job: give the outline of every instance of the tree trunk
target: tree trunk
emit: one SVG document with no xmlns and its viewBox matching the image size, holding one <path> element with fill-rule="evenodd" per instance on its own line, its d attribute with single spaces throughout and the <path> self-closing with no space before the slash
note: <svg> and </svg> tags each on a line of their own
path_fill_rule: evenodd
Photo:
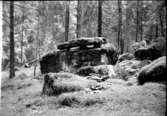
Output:
<svg viewBox="0 0 167 116">
<path fill-rule="evenodd" d="M 162 19 L 163 15 L 163 9 L 159 11 L 159 18 L 161 30 L 161 36 L 164 36 L 164 34 L 163 27 L 164 29 L 163 24 L 163 17 Z"/>
<path fill-rule="evenodd" d="M 68 41 L 68 37 L 69 29 L 69 18 L 70 14 L 69 7 L 70 1 L 65 1 L 67 2 L 66 5 L 66 10 L 65 17 L 66 15 L 65 20 L 65 41 Z"/>
<path fill-rule="evenodd" d="M 126 39 L 125 37 L 126 41 L 125 44 L 126 42 L 125 47 L 125 52 L 128 52 L 129 50 L 129 42 L 130 44 L 129 35 L 129 30 L 130 26 L 129 28 L 130 22 L 129 24 L 130 20 L 129 13 L 129 8 L 128 7 L 129 1 L 127 0 L 127 4 L 126 13 L 126 25 L 125 29 L 126 33 Z"/>
<path fill-rule="evenodd" d="M 100 0 L 98 2 L 98 37 L 101 37 L 102 35 L 102 1 Z"/>
<path fill-rule="evenodd" d="M 143 19 L 143 10 L 142 12 L 143 6 L 143 1 L 140 1 L 140 39 L 142 42 L 143 38 L 143 23 L 142 25 Z"/>
<path fill-rule="evenodd" d="M 136 43 L 138 41 L 138 37 L 139 25 L 139 0 L 137 0 L 136 15 Z"/>
<path fill-rule="evenodd" d="M 35 59 L 38 59 L 39 45 L 39 29 L 40 21 L 39 17 L 40 18 L 38 13 L 38 25 L 36 39 L 36 51 L 35 49 L 36 54 L 36 58 Z M 37 60 L 35 61 L 34 70 L 34 79 L 36 76 L 36 69 L 38 61 Z M 40 2 L 40 1 L 39 0 L 39 2 Z M 38 3 L 38 5 L 39 5 L 39 4 Z"/>
<path fill-rule="evenodd" d="M 166 16 L 167 12 L 166 10 L 167 10 L 165 6 L 163 9 L 164 10 L 164 14 L 163 21 L 165 26 L 167 25 L 166 21 L 167 23 L 167 14 Z M 167 28 L 166 26 L 164 29 L 164 36 L 166 39 Z M 165 1 L 164 2 L 165 5 L 167 2 Z"/>
<path fill-rule="evenodd" d="M 22 20 L 22 31 L 21 44 L 21 66 L 23 63 L 23 43 L 24 33 L 23 35 L 24 31 L 24 25 L 23 27 L 24 21 L 24 8 L 23 6 L 22 13 L 23 13 Z"/>
<path fill-rule="evenodd" d="M 14 67 L 15 63 L 15 59 L 13 58 L 15 58 L 14 49 L 14 1 L 10 1 L 10 73 L 9 78 L 13 78 L 15 75 Z"/>
<path fill-rule="evenodd" d="M 156 13 L 156 27 L 155 28 L 156 32 L 154 40 L 155 39 L 156 41 L 157 37 L 158 37 L 162 34 L 159 33 L 160 31 L 159 32 L 160 28 L 160 24 L 159 15 L 160 17 L 159 12 L 160 14 L 159 5 L 160 1 L 158 0 L 155 1 L 155 2 L 157 5 L 157 9 L 158 9 Z"/>
<path fill-rule="evenodd" d="M 81 25 L 82 27 L 81 20 L 82 13 L 81 8 L 81 2 L 82 1 L 78 0 L 77 9 L 77 22 L 76 33 L 76 37 L 79 38 L 81 37 Z"/>
<path fill-rule="evenodd" d="M 158 30 L 159 28 L 158 29 L 158 24 L 156 24 L 155 28 L 156 32 L 154 40 L 155 39 L 159 36 Z"/>
<path fill-rule="evenodd" d="M 39 49 L 40 49 L 39 59 L 41 57 L 42 54 L 41 51 L 43 51 L 44 48 L 42 47 L 44 45 L 44 42 L 46 38 L 46 27 L 45 26 L 47 24 L 46 20 L 47 20 L 47 17 L 45 11 L 46 11 L 46 6 L 45 6 L 46 4 L 45 1 L 42 1 L 42 6 L 43 6 L 43 19 L 42 20 L 43 23 L 42 23 L 42 40 L 40 41 L 40 46 Z M 42 50 L 41 50 L 42 49 Z"/>
<path fill-rule="evenodd" d="M 121 6 L 122 8 L 121 4 L 121 0 L 118 0 L 118 16 L 119 14 L 118 19 L 118 48 L 119 48 L 121 53 L 123 53 L 124 43 L 122 39 L 122 10 Z"/>
</svg>

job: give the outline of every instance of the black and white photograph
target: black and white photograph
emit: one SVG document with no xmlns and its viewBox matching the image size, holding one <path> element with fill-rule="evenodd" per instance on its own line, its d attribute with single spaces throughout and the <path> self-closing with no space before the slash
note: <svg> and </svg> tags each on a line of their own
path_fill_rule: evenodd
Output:
<svg viewBox="0 0 167 116">
<path fill-rule="evenodd" d="M 0 116 L 167 116 L 166 105 L 166 43 L 167 17 L 166 0 L 58 0 L 12 1 L 0 1 L 0 64 Z"/>
</svg>

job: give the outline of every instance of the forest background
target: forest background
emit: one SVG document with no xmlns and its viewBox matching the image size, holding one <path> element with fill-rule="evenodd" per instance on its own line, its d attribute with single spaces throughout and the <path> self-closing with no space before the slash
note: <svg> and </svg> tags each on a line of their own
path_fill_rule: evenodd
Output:
<svg viewBox="0 0 167 116">
<path fill-rule="evenodd" d="M 98 1 L 32 1 L 17 1 L 13 2 L 14 15 L 13 20 L 14 27 L 13 28 L 14 52 L 15 66 L 21 66 L 26 63 L 40 58 L 47 53 L 57 49 L 58 44 L 68 40 L 77 39 L 81 37 L 93 37 L 100 36 L 104 37 L 117 48 L 118 48 L 120 52 L 132 52 L 131 46 L 133 43 L 145 40 L 148 42 L 155 40 L 159 37 L 166 37 L 166 12 L 165 1 L 158 1 L 154 0 L 152 1 L 148 0 L 142 1 L 143 0 L 134 1 L 116 0 L 110 1 L 104 0 L 100 2 Z M 3 32 L 2 43 L 2 70 L 8 69 L 10 64 L 10 47 L 11 35 L 10 31 L 11 27 L 10 22 L 11 17 L 10 14 L 11 2 L 7 1 L 3 1 L 3 23 L 2 28 Z M 99 26 L 102 28 L 99 30 Z"/>
</svg>

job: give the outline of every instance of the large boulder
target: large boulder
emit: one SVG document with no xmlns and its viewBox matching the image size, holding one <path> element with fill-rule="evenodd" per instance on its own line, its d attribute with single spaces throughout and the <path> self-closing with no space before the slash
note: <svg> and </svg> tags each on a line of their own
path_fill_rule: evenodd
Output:
<svg viewBox="0 0 167 116">
<path fill-rule="evenodd" d="M 79 69 L 78 69 L 76 73 L 83 76 L 89 76 L 95 74 L 93 75 L 104 76 L 112 77 L 116 76 L 115 72 L 114 71 L 114 67 L 111 65 L 100 65 L 98 66 L 90 66 L 82 67 Z"/>
<path fill-rule="evenodd" d="M 115 72 L 117 76 L 115 77 L 120 78 L 124 80 L 128 80 L 133 77 L 137 77 L 139 70 L 146 65 L 150 64 L 151 61 L 149 60 L 143 60 L 143 61 L 132 59 L 134 60 L 125 60 L 121 62 L 116 64 L 114 67 Z"/>
<path fill-rule="evenodd" d="M 76 72 L 76 74 L 83 76 L 88 76 L 93 73 L 95 73 L 94 67 L 92 66 L 87 66 L 79 68 Z"/>
<path fill-rule="evenodd" d="M 106 64 L 110 64 L 115 65 L 118 59 L 118 51 L 114 45 L 110 43 L 106 43 L 108 44 L 104 44 L 100 47 L 102 48 L 101 53 L 107 57 L 107 61 L 108 63 Z"/>
<path fill-rule="evenodd" d="M 140 63 L 132 65 L 131 68 L 135 69 L 139 69 L 151 63 L 151 60 L 144 60 L 140 61 L 138 62 Z"/>
<path fill-rule="evenodd" d="M 62 73 L 49 73 L 44 75 L 44 81 L 43 90 L 43 94 L 51 96 L 49 95 L 60 95 L 62 93 L 69 92 L 80 91 L 95 85 L 98 84 L 95 81 L 91 80 L 89 80 L 80 76 L 70 73 L 60 72 Z"/>
<path fill-rule="evenodd" d="M 143 41 L 133 43 L 131 46 L 130 46 L 133 53 L 139 49 L 148 47 L 147 46 L 147 44 L 146 40 L 141 40 Z"/>
<path fill-rule="evenodd" d="M 159 37 L 150 44 L 152 45 L 148 45 L 147 47 L 140 48 L 135 51 L 134 55 L 137 59 L 142 60 L 148 59 L 150 60 L 154 60 L 162 56 L 165 56 L 166 54 L 166 39 L 162 37 Z"/>
<path fill-rule="evenodd" d="M 158 50 L 159 50 L 162 56 L 166 56 L 166 38 L 162 37 L 159 37 L 155 40 L 154 40 L 151 46 L 153 46 Z"/>
<path fill-rule="evenodd" d="M 141 85 L 145 83 L 146 82 L 159 82 L 164 81 L 166 80 L 165 75 L 166 77 L 166 56 L 165 56 L 158 58 L 159 59 L 153 61 L 153 62 L 148 65 L 144 66 L 140 71 L 138 77 L 138 83 Z"/>
<path fill-rule="evenodd" d="M 162 56 L 160 51 L 158 50 L 153 46 L 152 47 L 146 48 L 142 48 L 137 50 L 134 54 L 135 58 L 139 60 L 146 60 L 146 59 L 150 60 L 154 60 Z"/>
<path fill-rule="evenodd" d="M 106 80 L 110 78 L 115 78 L 116 74 L 114 70 L 114 66 L 110 65 L 100 65 L 98 66 L 93 66 L 95 67 L 91 66 L 83 67 L 77 70 L 77 74 L 84 76 L 88 79 L 95 80 L 98 82 L 101 82 Z"/>
<path fill-rule="evenodd" d="M 60 62 L 60 52 L 58 51 L 53 51 L 55 52 L 51 52 L 44 56 L 42 58 L 40 61 L 40 69 L 42 74 L 52 72 L 57 72 L 61 70 L 62 68 L 59 62 Z"/>
</svg>

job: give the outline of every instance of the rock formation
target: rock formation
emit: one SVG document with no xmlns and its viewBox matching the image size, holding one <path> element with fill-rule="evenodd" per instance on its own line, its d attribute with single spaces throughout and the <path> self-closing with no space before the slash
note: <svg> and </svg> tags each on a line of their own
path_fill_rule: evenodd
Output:
<svg viewBox="0 0 167 116">
<path fill-rule="evenodd" d="M 42 73 L 57 72 L 62 71 L 75 73 L 78 68 L 85 66 L 95 66 L 101 64 L 115 64 L 117 60 L 117 53 L 116 49 L 108 44 L 107 44 L 105 39 L 100 37 L 96 37 L 94 38 L 83 38 L 76 40 L 74 40 L 60 44 L 58 47 L 59 50 L 56 51 L 48 54 L 43 57 L 42 58 L 40 61 L 41 71 Z"/>
</svg>

